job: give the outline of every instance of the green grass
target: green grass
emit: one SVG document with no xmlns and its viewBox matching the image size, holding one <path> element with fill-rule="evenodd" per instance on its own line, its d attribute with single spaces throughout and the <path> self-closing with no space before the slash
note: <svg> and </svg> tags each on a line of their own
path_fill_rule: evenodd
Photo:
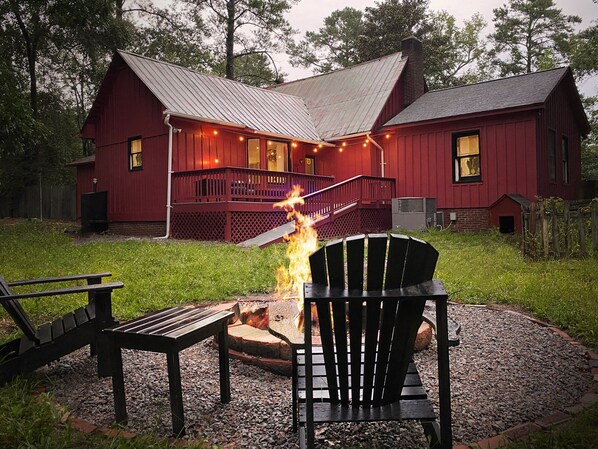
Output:
<svg viewBox="0 0 598 449">
<path fill-rule="evenodd" d="M 0 222 L 0 273 L 8 280 L 91 272 L 111 271 L 115 280 L 123 281 L 126 287 L 113 293 L 113 310 L 118 319 L 126 320 L 150 311 L 188 302 L 208 303 L 246 294 L 272 291 L 275 283 L 274 271 L 284 260 L 284 245 L 274 245 L 264 250 L 239 248 L 233 245 L 210 243 L 144 240 L 92 240 L 81 243 L 64 232 L 66 225 L 21 221 Z M 549 261 L 531 261 L 522 257 L 515 240 L 495 233 L 461 234 L 446 232 L 414 234 L 432 243 L 440 253 L 436 277 L 442 279 L 453 301 L 471 303 L 503 303 L 529 312 L 563 329 L 593 349 L 598 350 L 598 259 Z M 59 424 L 59 415 L 46 395 L 32 395 L 33 381 L 16 381 L 0 389 L 0 447 L 47 448 L 168 448 L 168 443 L 150 436 L 128 440 L 120 438 L 88 437 Z M 555 431 L 534 436 L 527 446 L 515 445 L 511 449 L 551 449 L 592 447 L 598 425 L 598 405 L 566 426 L 559 426 Z M 65 299 L 25 300 L 23 304 L 36 322 L 43 322 L 74 309 L 84 301 L 80 296 Z M 17 330 L 6 325 L 11 322 L 0 309 L 0 341 L 15 337 Z"/>
</svg>

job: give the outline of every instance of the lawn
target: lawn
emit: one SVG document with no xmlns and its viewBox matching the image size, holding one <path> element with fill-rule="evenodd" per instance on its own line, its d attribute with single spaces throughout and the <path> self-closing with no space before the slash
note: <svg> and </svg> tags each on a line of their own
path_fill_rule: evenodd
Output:
<svg viewBox="0 0 598 449">
<path fill-rule="evenodd" d="M 8 280 L 69 274 L 110 271 L 114 280 L 123 281 L 126 287 L 113 293 L 113 310 L 118 319 L 127 320 L 147 312 L 182 303 L 207 303 L 247 294 L 272 291 L 275 283 L 274 271 L 284 260 L 284 245 L 274 245 L 265 249 L 244 249 L 228 244 L 152 240 L 148 239 L 75 239 L 70 225 L 7 220 L 0 222 L 0 273 Z M 598 350 L 598 263 L 596 259 L 554 261 L 532 261 L 522 258 L 514 239 L 493 233 L 473 234 L 437 232 L 416 235 L 432 243 L 440 253 L 436 277 L 442 279 L 453 301 L 480 304 L 501 303 L 526 311 L 565 330 L 594 350 Z M 14 382 L 0 390 L 0 430 L 0 447 L 32 447 L 67 448 L 82 447 L 81 435 L 57 425 L 58 416 L 45 397 L 30 394 L 33 387 L 30 382 Z M 63 300 L 24 301 L 25 307 L 36 322 L 43 322 L 73 309 L 82 302 L 80 297 Z M 84 444 L 94 448 L 121 447 L 166 447 L 165 443 L 148 440 L 141 443 L 117 439 L 96 438 Z M 4 311 L 0 309 L 0 341 L 14 337 L 17 331 L 10 323 Z M 596 427 L 596 407 L 579 420 L 582 430 Z M 553 448 L 578 447 L 569 442 L 561 445 L 555 436 Z"/>
</svg>

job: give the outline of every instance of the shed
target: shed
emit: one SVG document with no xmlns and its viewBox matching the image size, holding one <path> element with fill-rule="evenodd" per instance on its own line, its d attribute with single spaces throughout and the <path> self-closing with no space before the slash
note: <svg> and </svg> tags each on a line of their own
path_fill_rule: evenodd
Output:
<svg viewBox="0 0 598 449">
<path fill-rule="evenodd" d="M 518 194 L 504 194 L 489 207 L 490 217 L 490 225 L 499 229 L 501 233 L 522 233 L 522 223 L 521 216 L 522 208 L 530 208 L 531 201 L 523 196 Z"/>
</svg>

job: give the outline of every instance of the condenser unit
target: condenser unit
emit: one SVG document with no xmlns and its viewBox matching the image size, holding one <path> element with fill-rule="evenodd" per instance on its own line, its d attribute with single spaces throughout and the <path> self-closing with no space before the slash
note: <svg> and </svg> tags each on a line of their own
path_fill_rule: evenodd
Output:
<svg viewBox="0 0 598 449">
<path fill-rule="evenodd" d="M 404 197 L 402 198 L 396 198 L 392 199 L 392 223 L 393 229 L 414 230 L 424 230 L 430 227 L 442 226 L 442 213 L 437 212 L 436 207 L 436 198 L 414 197 Z"/>
</svg>

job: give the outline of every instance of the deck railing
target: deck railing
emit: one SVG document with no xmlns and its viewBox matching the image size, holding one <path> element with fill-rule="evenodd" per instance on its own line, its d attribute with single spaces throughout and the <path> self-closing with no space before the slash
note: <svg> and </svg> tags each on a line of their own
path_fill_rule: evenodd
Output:
<svg viewBox="0 0 598 449">
<path fill-rule="evenodd" d="M 324 189 L 333 184 L 334 177 L 284 172 L 275 172 L 264 170 L 230 167 L 225 168 L 178 172 L 173 173 L 172 181 L 173 203 L 200 203 L 222 201 L 259 201 L 270 202 L 284 199 L 287 193 L 291 190 L 293 185 L 300 185 L 306 195 Z"/>
<path fill-rule="evenodd" d="M 300 211 L 305 215 L 310 215 L 314 220 L 332 218 L 331 216 L 352 208 L 356 206 L 362 206 L 366 205 L 379 206 L 386 204 L 390 204 L 391 200 L 395 195 L 395 179 L 367 176 L 357 176 L 325 188 L 310 194 L 304 195 L 305 204 L 299 207 Z"/>
</svg>

